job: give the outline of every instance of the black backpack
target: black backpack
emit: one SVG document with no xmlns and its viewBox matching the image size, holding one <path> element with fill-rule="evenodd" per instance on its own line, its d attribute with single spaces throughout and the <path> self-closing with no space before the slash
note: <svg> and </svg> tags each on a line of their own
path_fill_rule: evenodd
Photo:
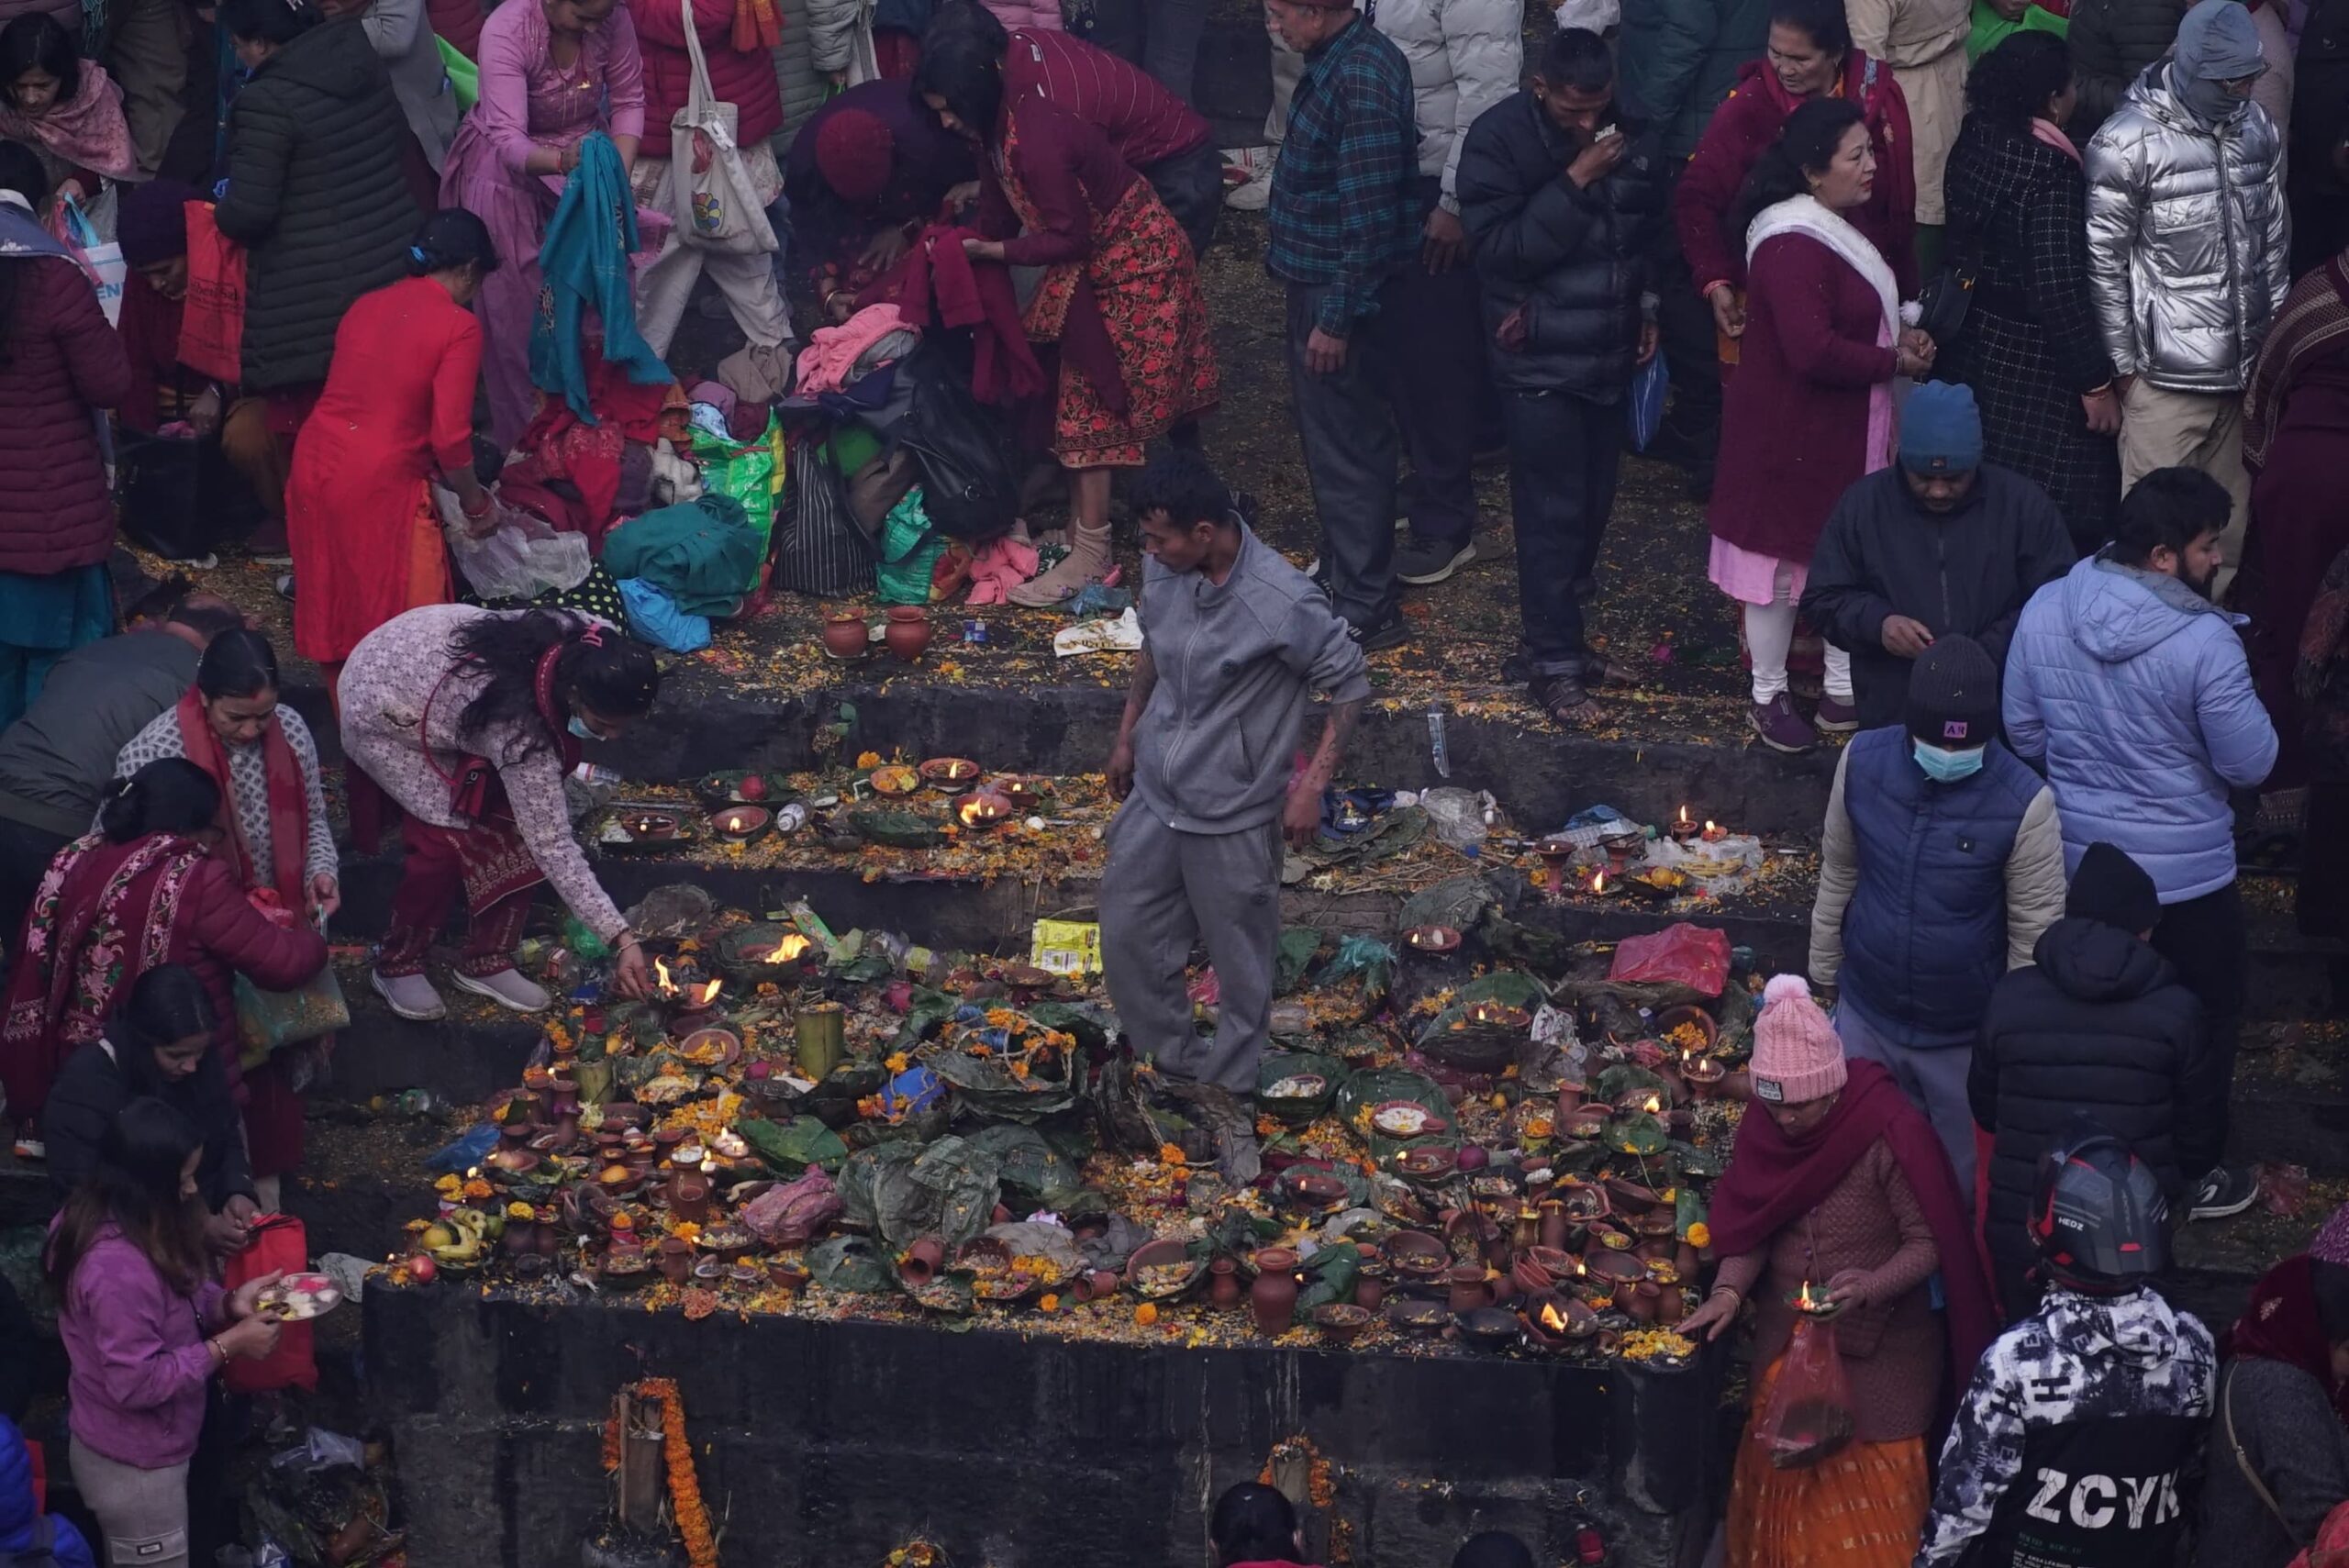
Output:
<svg viewBox="0 0 2349 1568">
<path fill-rule="evenodd" d="M 897 445 L 913 455 L 919 468 L 925 516 L 935 529 L 952 539 L 976 545 L 1008 533 L 1018 519 L 1019 469 L 1011 441 L 998 420 L 978 403 L 963 378 L 933 353 L 916 351 L 899 371 L 915 378 L 908 409 L 896 432 Z"/>
</svg>

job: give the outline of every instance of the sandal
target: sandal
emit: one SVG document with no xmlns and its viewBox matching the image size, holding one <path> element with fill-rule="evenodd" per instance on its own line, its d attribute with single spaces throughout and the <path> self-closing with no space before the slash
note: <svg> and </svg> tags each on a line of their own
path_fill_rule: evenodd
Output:
<svg viewBox="0 0 2349 1568">
<path fill-rule="evenodd" d="M 1553 723 L 1563 728 L 1582 728 L 1595 723 L 1604 715 L 1600 705 L 1592 700 L 1582 681 L 1571 674 L 1535 676 L 1529 684 L 1529 692 L 1533 701 L 1542 707 Z"/>
</svg>

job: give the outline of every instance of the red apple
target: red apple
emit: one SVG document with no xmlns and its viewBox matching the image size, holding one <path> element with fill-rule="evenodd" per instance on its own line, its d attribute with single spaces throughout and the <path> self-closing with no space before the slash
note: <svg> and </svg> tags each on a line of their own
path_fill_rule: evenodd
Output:
<svg viewBox="0 0 2349 1568">
<path fill-rule="evenodd" d="M 407 1260 L 406 1266 L 410 1278 L 419 1284 L 429 1284 L 437 1277 L 437 1264 L 429 1255 L 418 1254 Z"/>
<path fill-rule="evenodd" d="M 765 783 L 762 776 L 755 773 L 745 774 L 737 785 L 736 794 L 745 802 L 754 802 L 763 799 L 767 792 Z"/>
</svg>

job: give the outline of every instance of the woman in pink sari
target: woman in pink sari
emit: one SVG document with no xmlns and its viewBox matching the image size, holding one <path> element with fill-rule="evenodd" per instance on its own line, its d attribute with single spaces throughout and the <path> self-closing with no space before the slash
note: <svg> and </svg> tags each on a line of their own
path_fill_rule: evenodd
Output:
<svg viewBox="0 0 2349 1568">
<path fill-rule="evenodd" d="M 1777 142 L 1753 169 L 1736 211 L 1748 260 L 1747 315 L 1737 373 L 1727 381 L 1718 478 L 1708 510 L 1710 580 L 1740 606 L 1753 667 L 1753 727 L 1765 745 L 1786 753 L 1805 751 L 1817 743 L 1819 730 L 1856 728 L 1849 655 L 1831 645 L 1817 723 L 1797 712 L 1787 694 L 1787 665 L 1810 556 L 1833 505 L 1854 480 L 1889 464 L 1894 424 L 1891 382 L 1929 369 L 1931 346 L 1921 333 L 1901 331 L 1894 268 L 1846 217 L 1867 204 L 1876 180 L 1876 154 L 1861 109 L 1845 99 L 1806 100 L 1788 118 Z"/>
<path fill-rule="evenodd" d="M 646 121 L 642 64 L 629 12 L 614 0 L 508 0 L 491 14 L 479 34 L 480 97 L 451 146 L 440 192 L 442 207 L 464 207 L 483 218 L 504 265 L 484 280 L 475 307 L 482 328 L 484 373 L 495 443 L 509 449 L 529 422 L 538 398 L 529 371 L 529 341 L 543 281 L 539 256 L 563 179 L 576 167 L 579 143 L 593 130 L 609 134 L 626 168 L 633 163 Z"/>
<path fill-rule="evenodd" d="M 0 29 L 0 139 L 28 145 L 41 161 L 57 198 L 71 197 L 86 205 L 97 195 L 101 181 L 132 179 L 138 174 L 120 89 L 96 62 L 79 59 L 73 37 L 53 17 L 37 13 L 18 17 Z"/>
</svg>

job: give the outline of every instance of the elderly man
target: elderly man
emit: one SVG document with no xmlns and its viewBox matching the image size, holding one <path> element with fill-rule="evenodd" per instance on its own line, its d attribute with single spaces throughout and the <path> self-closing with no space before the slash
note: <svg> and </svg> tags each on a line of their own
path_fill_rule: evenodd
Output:
<svg viewBox="0 0 2349 1568">
<path fill-rule="evenodd" d="M 2227 488 L 2232 510 L 2221 544 L 2229 562 L 2240 559 L 2250 488 L 2243 460 L 2241 397 L 2254 358 L 2290 284 L 2287 206 L 2282 185 L 2282 132 L 2251 96 L 2265 69 L 2259 30 L 2239 0 L 2199 0 L 2181 23 L 2174 53 L 2144 69 L 2086 149 L 2090 291 L 2123 406 L 2119 445 L 2124 494 L 2154 470 L 2178 465 L 2204 470 Z M 2223 567 L 2214 588 L 2223 596 L 2233 569 Z"/>
<path fill-rule="evenodd" d="M 1814 552 L 1801 613 L 1829 641 L 1851 652 L 1859 725 L 1871 728 L 1900 722 L 1913 661 L 1939 637 L 1960 634 L 1973 638 L 2002 666 L 2016 619 L 2033 593 L 2068 569 L 2075 557 L 2063 517 L 2040 486 L 2009 470 L 1983 462 L 1983 430 L 1972 389 L 1961 384 L 1932 382 L 1917 388 L 1904 408 L 1897 465 L 1863 477 L 1840 500 Z"/>
<path fill-rule="evenodd" d="M 1319 831 L 1321 800 L 1368 691 L 1363 654 L 1313 583 L 1257 538 L 1234 509 L 1233 497 L 1197 454 L 1177 450 L 1146 467 L 1131 498 L 1146 556 L 1140 603 L 1144 637 L 1107 776 L 1124 804 L 1110 826 L 1099 904 L 1106 980 L 1126 1038 L 1165 1075 L 1242 1097 L 1252 1093 L 1268 1029 L 1280 919 L 1282 839 L 1308 844 Z M 1184 974 L 1194 944 L 1203 937 L 1220 988 L 1219 1015 L 1212 1040 L 1197 1037 Z M 1293 768 L 1312 691 L 1327 692 L 1331 703 L 1318 745 L 1301 773 Z M 1245 1135 L 1233 1129 L 1221 1154 L 1246 1170 L 1253 1152 L 1228 1146 Z M 1246 1115 L 1213 1119 L 1244 1129 Z"/>
<path fill-rule="evenodd" d="M 2213 1081 L 2229 1083 L 2246 994 L 2247 935 L 2237 873 L 2230 790 L 2257 786 L 2275 764 L 2278 737 L 2254 688 L 2236 621 L 2210 601 L 2229 497 L 2213 477 L 2188 467 L 2151 473 L 2122 500 L 2113 542 L 2033 596 L 2017 625 L 2008 659 L 2004 709 L 2008 735 L 2019 754 L 2040 762 L 2057 796 L 2067 854 L 2076 866 L 2092 842 L 2110 841 L 2153 875 L 2162 909 L 2151 940 L 2202 1004 L 2218 1067 Z M 2213 1169 L 2191 1195 L 2192 1213 L 2206 1218 L 2235 1213 L 2254 1200 L 2257 1184 L 2247 1171 Z"/>
<path fill-rule="evenodd" d="M 1320 557 L 1334 606 L 1365 650 L 1394 646 L 1407 636 L 1396 603 L 1394 532 L 1399 459 L 1395 385 L 1409 368 L 1397 278 L 1418 260 L 1422 236 L 1411 71 L 1400 50 L 1345 0 L 1264 0 L 1270 29 L 1305 57 L 1268 201 L 1267 269 L 1286 284 L 1287 353 L 1292 398 L 1321 532 Z"/>
<path fill-rule="evenodd" d="M 1848 1055 L 1880 1062 L 1934 1127 L 1965 1192 L 1972 1192 L 1976 1149 L 1968 1087 L 1972 1047 L 1999 976 L 2030 962 L 2038 938 L 2062 915 L 2065 893 L 2063 846 L 2054 795 L 2029 766 L 1998 740 L 1998 667 L 1973 639 L 1953 634 L 1925 650 L 1909 684 L 1903 724 L 1862 730 L 1840 761 L 1826 817 L 1809 951 L 1809 977 L 1816 987 L 1839 992 L 1834 1025 Z"/>
</svg>

